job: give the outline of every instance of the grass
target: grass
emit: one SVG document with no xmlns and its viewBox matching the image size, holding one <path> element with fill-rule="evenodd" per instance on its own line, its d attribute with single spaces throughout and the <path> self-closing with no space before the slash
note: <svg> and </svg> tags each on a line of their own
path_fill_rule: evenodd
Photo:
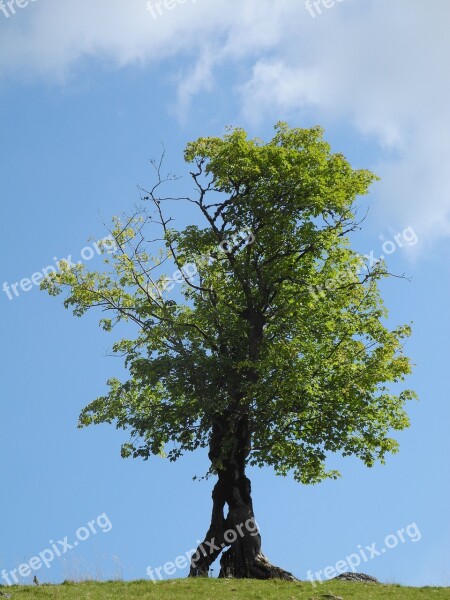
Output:
<svg viewBox="0 0 450 600">
<path fill-rule="evenodd" d="M 82 599 L 97 600 L 121 599 L 126 600 L 220 600 L 322 600 L 340 597 L 344 600 L 450 600 L 450 588 L 425 587 L 421 588 L 403 587 L 399 585 L 380 585 L 330 581 L 313 588 L 309 582 L 293 583 L 273 580 L 269 581 L 216 579 L 180 579 L 154 583 L 147 581 L 123 582 L 105 582 L 65 583 L 61 585 L 23 586 L 0 587 L 0 599 L 4 600 L 2 594 L 11 594 L 11 600 L 49 599 L 64 600 L 78 600 Z"/>
</svg>

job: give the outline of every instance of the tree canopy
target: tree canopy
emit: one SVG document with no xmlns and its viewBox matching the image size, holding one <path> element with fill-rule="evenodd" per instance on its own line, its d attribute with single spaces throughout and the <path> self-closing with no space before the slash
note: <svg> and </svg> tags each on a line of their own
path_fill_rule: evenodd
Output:
<svg viewBox="0 0 450 600">
<path fill-rule="evenodd" d="M 329 453 L 358 456 L 368 467 L 398 449 L 391 432 L 408 426 L 404 403 L 415 396 L 409 389 L 393 394 L 390 384 L 402 381 L 412 368 L 401 346 L 411 330 L 407 324 L 390 329 L 377 282 L 389 274 L 383 262 L 368 267 L 350 244 L 350 233 L 357 228 L 356 199 L 366 194 L 376 175 L 366 170 L 354 170 L 342 154 L 332 153 L 320 127 L 300 130 L 279 122 L 269 143 L 249 138 L 243 128 L 229 129 L 223 137 L 205 137 L 187 144 L 185 155 L 195 187 L 194 197 L 174 198 L 162 193 L 174 176 L 162 176 L 163 162 L 155 163 L 156 183 L 149 191 L 142 190 L 141 204 L 130 217 L 115 218 L 111 230 L 117 249 L 104 248 L 106 272 L 88 272 L 83 265 L 61 264 L 61 271 L 48 277 L 41 286 L 52 295 L 66 292 L 64 303 L 79 317 L 92 307 L 106 311 L 101 326 L 109 332 L 120 322 L 133 323 L 128 337 L 114 342 L 113 353 L 123 356 L 130 375 L 126 381 L 109 380 L 109 391 L 89 404 L 80 414 L 79 426 L 108 422 L 131 432 L 131 440 L 122 446 L 122 456 L 144 457 L 163 455 L 174 461 L 187 451 L 210 447 L 210 473 L 219 472 L 240 434 L 245 436 L 246 464 L 272 467 L 280 475 L 291 473 L 301 483 L 314 483 L 339 474 L 325 466 Z M 178 231 L 166 212 L 171 202 L 191 202 L 194 223 Z M 220 448 L 211 453 L 214 438 L 220 439 Z"/>
</svg>

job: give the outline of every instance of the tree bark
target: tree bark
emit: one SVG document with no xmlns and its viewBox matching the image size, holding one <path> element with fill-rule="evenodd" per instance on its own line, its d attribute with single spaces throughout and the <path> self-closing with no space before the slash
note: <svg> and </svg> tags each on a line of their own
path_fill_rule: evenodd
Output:
<svg viewBox="0 0 450 600">
<path fill-rule="evenodd" d="M 261 551 L 261 537 L 256 524 L 251 495 L 251 484 L 245 473 L 245 463 L 250 450 L 250 443 L 247 422 L 244 418 L 239 424 L 230 450 L 218 471 L 218 480 L 214 487 L 212 495 L 213 506 L 210 526 L 204 540 L 191 559 L 190 577 L 208 577 L 210 566 L 221 555 L 219 577 L 251 578 L 262 579 L 278 578 L 293 581 L 297 580 L 292 574 L 272 565 Z M 211 439 L 209 456 L 212 461 L 218 457 L 222 449 L 224 424 L 218 421 L 213 428 Z M 225 504 L 228 506 L 228 515 L 224 515 Z"/>
</svg>

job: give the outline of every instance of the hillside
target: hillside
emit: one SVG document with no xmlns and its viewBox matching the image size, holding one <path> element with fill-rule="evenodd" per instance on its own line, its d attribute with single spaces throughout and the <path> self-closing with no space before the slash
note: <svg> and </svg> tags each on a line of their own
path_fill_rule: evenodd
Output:
<svg viewBox="0 0 450 600">
<path fill-rule="evenodd" d="M 108 600 L 112 599 L 131 600 L 145 599 L 150 600 L 217 600 L 237 599 L 248 600 L 252 599 L 271 600 L 337 600 L 341 598 L 345 600 L 450 600 L 450 588 L 438 588 L 432 587 L 418 588 L 404 587 L 397 585 L 377 585 L 342 582 L 327 582 L 315 588 L 308 582 L 294 583 L 275 581 L 198 579 L 197 580 L 180 579 L 154 583 L 147 581 L 125 582 L 105 582 L 67 583 L 60 585 L 45 585 L 38 587 L 24 586 L 0 587 L 0 599 L 10 595 L 11 600 L 43 599 L 74 600 L 86 599 L 93 600 Z"/>
</svg>

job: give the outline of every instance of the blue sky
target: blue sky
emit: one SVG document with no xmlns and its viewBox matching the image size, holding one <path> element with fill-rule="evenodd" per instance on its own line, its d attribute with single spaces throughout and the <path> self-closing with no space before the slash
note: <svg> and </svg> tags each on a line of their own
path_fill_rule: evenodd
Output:
<svg viewBox="0 0 450 600">
<path fill-rule="evenodd" d="M 169 167 L 184 177 L 179 186 L 191 187 L 181 153 L 187 141 L 206 135 L 221 135 L 227 125 L 244 126 L 252 136 L 270 138 L 275 121 L 286 120 L 293 126 L 322 125 L 334 150 L 343 152 L 355 167 L 370 167 L 382 177 L 361 205 L 371 207 L 363 230 L 354 241 L 360 251 L 377 257 L 407 228 L 415 233 L 389 256 L 390 270 L 410 276 L 411 281 L 393 279 L 382 285 L 392 324 L 414 321 L 414 334 L 406 346 L 417 368 L 407 384 L 418 392 L 421 401 L 410 405 L 411 428 L 398 436 L 402 452 L 369 471 L 353 459 L 337 460 L 344 478 L 309 488 L 275 476 L 270 470 L 251 470 L 256 516 L 263 534 L 263 549 L 271 560 L 303 578 L 373 544 L 382 549 L 386 537 L 414 523 L 421 536 L 411 536 L 357 568 L 384 581 L 416 585 L 450 585 L 448 500 L 450 488 L 447 460 L 450 451 L 448 385 L 450 184 L 448 180 L 450 108 L 447 25 L 450 7 L 444 0 L 427 3 L 423 0 L 346 0 L 309 12 L 302 2 L 261 0 L 176 2 L 150 12 L 142 0 L 35 0 L 25 7 L 0 13 L 1 284 L 20 282 L 61 257 L 79 258 L 83 249 L 107 234 L 103 224 L 138 201 L 137 186 L 153 183 L 149 159 L 159 156 L 164 143 Z M 207 530 L 213 481 L 192 482 L 207 470 L 207 456 L 200 452 L 173 464 L 160 459 L 145 462 L 121 459 L 119 449 L 127 434 L 106 426 L 76 430 L 77 414 L 92 399 L 105 391 L 108 377 L 125 375 L 120 361 L 105 356 L 115 337 L 99 330 L 96 313 L 77 320 L 61 304 L 34 287 L 11 298 L 1 291 L 2 370 L 0 436 L 2 507 L 0 514 L 0 569 L 13 570 L 66 537 L 73 542 L 76 531 L 104 514 L 88 538 L 35 572 L 42 581 L 54 582 L 83 576 L 145 578 L 147 566 L 158 567 L 191 549 Z M 195 219 L 188 207 L 175 214 L 180 224 Z M 98 269 L 100 259 L 93 258 L 88 265 Z"/>
</svg>

